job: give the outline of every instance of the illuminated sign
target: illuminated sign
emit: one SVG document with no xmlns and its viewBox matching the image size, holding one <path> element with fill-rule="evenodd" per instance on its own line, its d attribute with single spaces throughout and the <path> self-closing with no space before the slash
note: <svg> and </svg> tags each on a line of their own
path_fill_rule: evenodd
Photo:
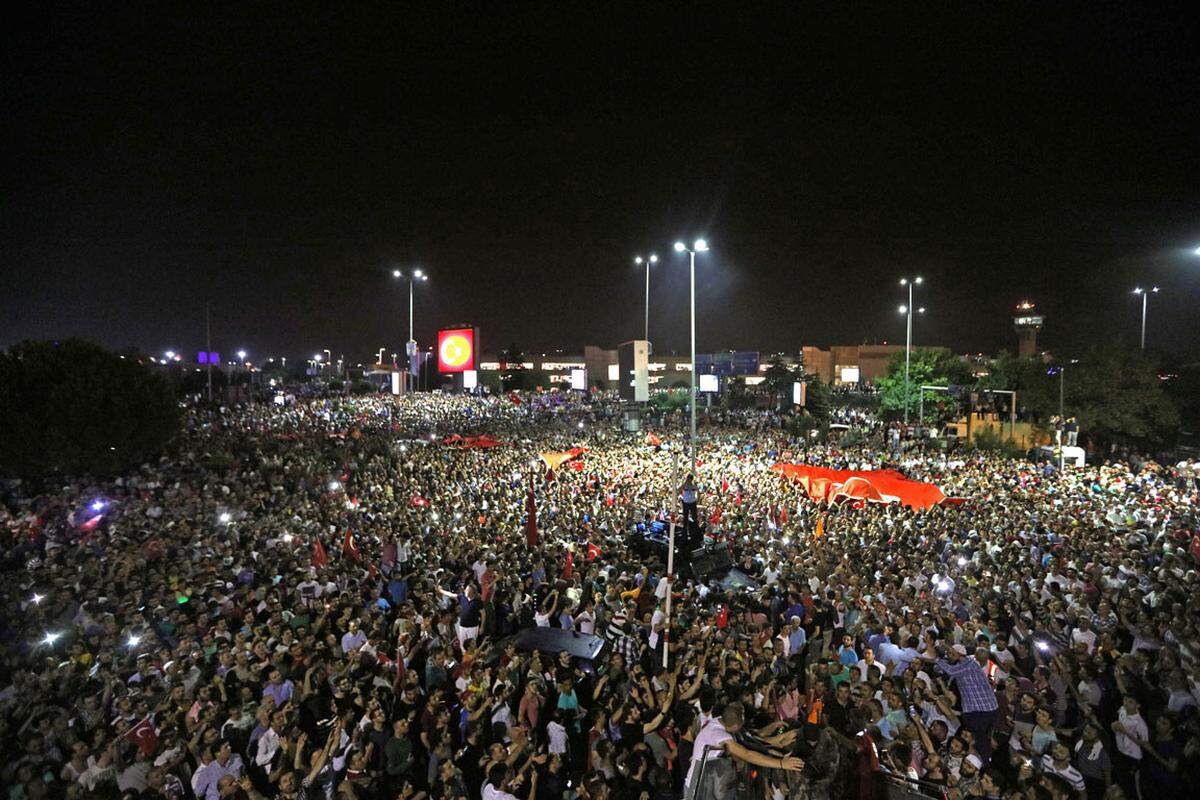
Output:
<svg viewBox="0 0 1200 800">
<path fill-rule="evenodd" d="M 1014 318 L 1014 324 L 1018 326 L 1041 326 L 1044 320 L 1044 316 L 1023 316 Z"/>
<path fill-rule="evenodd" d="M 716 375 L 708 374 L 698 375 L 699 383 L 699 391 L 704 392 L 714 393 L 719 391 L 719 380 Z"/>
<path fill-rule="evenodd" d="M 587 385 L 585 369 L 579 368 L 573 368 L 570 372 L 570 383 L 571 389 L 579 391 L 586 391 Z"/>
<path fill-rule="evenodd" d="M 465 370 L 463 373 L 463 388 L 466 390 L 472 390 L 477 388 L 478 384 L 478 374 L 476 370 Z"/>
<path fill-rule="evenodd" d="M 860 379 L 860 369 L 856 366 L 852 366 L 848 367 L 840 367 L 840 383 L 858 383 Z"/>
<path fill-rule="evenodd" d="M 454 328 L 438 330 L 437 349 L 438 369 L 440 373 L 462 373 L 475 368 L 475 341 L 476 337 L 474 328 Z"/>
<path fill-rule="evenodd" d="M 793 405 L 806 406 L 806 383 L 798 381 L 793 383 Z"/>
</svg>

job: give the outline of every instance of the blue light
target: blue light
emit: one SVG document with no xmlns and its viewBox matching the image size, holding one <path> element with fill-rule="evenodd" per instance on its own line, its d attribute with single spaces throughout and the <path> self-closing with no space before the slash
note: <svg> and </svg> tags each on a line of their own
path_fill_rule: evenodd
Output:
<svg viewBox="0 0 1200 800">
<path fill-rule="evenodd" d="M 106 504 L 104 500 L 98 499 L 91 503 L 89 507 L 96 512 L 100 512 L 105 508 Z"/>
</svg>

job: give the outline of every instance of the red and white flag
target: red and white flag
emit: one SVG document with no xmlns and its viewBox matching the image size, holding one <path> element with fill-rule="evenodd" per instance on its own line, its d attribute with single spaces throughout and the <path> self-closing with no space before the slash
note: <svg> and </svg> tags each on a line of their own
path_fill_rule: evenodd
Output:
<svg viewBox="0 0 1200 800">
<path fill-rule="evenodd" d="M 136 744 L 142 756 L 148 758 L 157 750 L 159 740 L 157 732 L 149 714 L 124 734 L 123 738 Z"/>
</svg>

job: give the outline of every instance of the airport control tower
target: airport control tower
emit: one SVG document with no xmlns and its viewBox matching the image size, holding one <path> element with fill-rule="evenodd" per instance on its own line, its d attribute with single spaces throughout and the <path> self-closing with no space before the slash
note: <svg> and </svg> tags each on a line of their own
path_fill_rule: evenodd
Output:
<svg viewBox="0 0 1200 800">
<path fill-rule="evenodd" d="M 1018 356 L 1022 358 L 1037 356 L 1039 352 L 1037 345 L 1037 333 L 1043 327 L 1044 317 L 1036 313 L 1034 304 L 1026 300 L 1017 305 L 1013 323 L 1018 336 Z"/>
</svg>

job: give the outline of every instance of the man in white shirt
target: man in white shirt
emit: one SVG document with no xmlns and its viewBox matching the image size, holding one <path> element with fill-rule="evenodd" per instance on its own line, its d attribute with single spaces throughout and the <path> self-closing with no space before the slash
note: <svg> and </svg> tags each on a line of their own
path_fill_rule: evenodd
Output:
<svg viewBox="0 0 1200 800">
<path fill-rule="evenodd" d="M 1089 618 L 1085 616 L 1081 616 L 1078 621 L 1078 626 L 1072 631 L 1071 640 L 1073 645 L 1082 645 L 1090 656 L 1093 652 L 1095 647 L 1096 637 L 1095 631 L 1091 630 L 1091 622 Z"/>
<path fill-rule="evenodd" d="M 516 790 L 524 780 L 524 773 L 514 776 L 506 763 L 492 764 L 487 774 L 487 780 L 483 787 L 481 795 L 482 800 L 519 800 L 516 796 L 506 790 L 511 789 Z M 537 797 L 537 771 L 533 769 L 530 781 L 529 797 Z"/>
<path fill-rule="evenodd" d="M 595 615 L 592 609 L 594 604 L 590 601 L 582 607 L 580 611 L 575 617 L 575 626 L 580 633 L 589 634 L 594 634 L 596 621 Z"/>
<path fill-rule="evenodd" d="M 1117 772 L 1122 785 L 1129 797 L 1137 797 L 1137 773 L 1140 767 L 1143 752 L 1138 742 L 1149 741 L 1148 726 L 1140 714 L 1140 704 L 1133 695 L 1125 695 L 1122 706 L 1118 713 L 1118 720 L 1112 724 L 1117 751 L 1114 755 L 1123 768 Z"/>
<path fill-rule="evenodd" d="M 657 648 L 659 641 L 661 632 L 665 626 L 665 621 L 666 617 L 661 600 L 656 606 L 652 615 L 650 632 L 649 637 L 649 645 L 652 650 Z"/>
<path fill-rule="evenodd" d="M 695 797 L 700 785 L 701 762 L 713 760 L 723 755 L 732 757 L 751 764 L 790 771 L 801 771 L 804 766 L 803 760 L 794 756 L 777 757 L 745 748 L 732 737 L 742 729 L 744 721 L 744 711 L 741 703 L 735 702 L 726 705 L 720 717 L 715 717 L 707 722 L 697 736 L 693 745 L 693 754 L 685 781 L 684 798 L 688 800 Z M 784 735 L 794 739 L 794 731 Z M 767 744 L 775 745 L 771 739 L 766 739 Z"/>
</svg>

